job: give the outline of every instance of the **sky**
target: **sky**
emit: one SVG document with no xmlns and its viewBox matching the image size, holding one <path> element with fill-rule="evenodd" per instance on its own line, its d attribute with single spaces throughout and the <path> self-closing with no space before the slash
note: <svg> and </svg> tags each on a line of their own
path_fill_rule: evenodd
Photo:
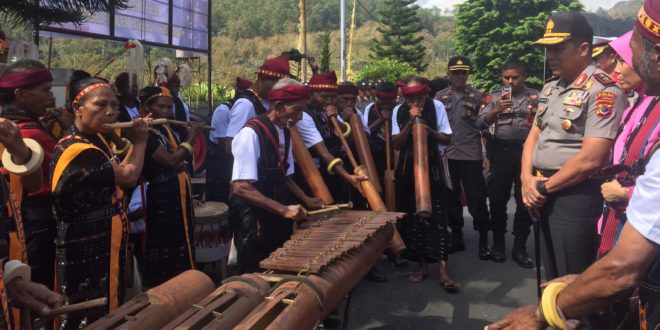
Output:
<svg viewBox="0 0 660 330">
<path fill-rule="evenodd" d="M 419 0 L 418 4 L 424 7 L 431 7 L 435 6 L 443 9 L 447 8 L 451 9 L 455 5 L 464 2 L 464 0 Z M 580 0 L 585 6 L 588 11 L 594 11 L 601 7 L 605 9 L 609 9 L 615 4 L 622 0 Z"/>
</svg>

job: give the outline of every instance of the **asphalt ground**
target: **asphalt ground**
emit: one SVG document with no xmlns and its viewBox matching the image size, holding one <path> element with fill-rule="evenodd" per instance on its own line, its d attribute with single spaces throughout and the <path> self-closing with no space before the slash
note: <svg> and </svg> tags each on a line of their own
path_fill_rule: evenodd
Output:
<svg viewBox="0 0 660 330">
<path fill-rule="evenodd" d="M 472 230 L 472 218 L 464 207 L 465 226 L 463 230 L 467 250 L 449 256 L 449 274 L 459 287 L 459 294 L 449 294 L 439 286 L 437 264 L 430 264 L 431 275 L 424 281 L 416 284 L 407 282 L 407 275 L 416 270 L 417 263 L 411 262 L 406 267 L 398 268 L 383 259 L 376 266 L 388 276 L 388 283 L 376 283 L 363 280 L 353 289 L 348 300 L 342 328 L 349 329 L 482 329 L 486 325 L 498 320 L 516 308 L 536 302 L 536 269 L 523 269 L 511 260 L 513 213 L 515 206 L 512 198 L 508 204 L 509 215 L 506 252 L 507 256 L 506 262 L 501 264 L 479 260 L 477 256 L 478 233 Z M 534 246 L 533 235 L 527 241 L 527 251 L 533 259 Z"/>
</svg>

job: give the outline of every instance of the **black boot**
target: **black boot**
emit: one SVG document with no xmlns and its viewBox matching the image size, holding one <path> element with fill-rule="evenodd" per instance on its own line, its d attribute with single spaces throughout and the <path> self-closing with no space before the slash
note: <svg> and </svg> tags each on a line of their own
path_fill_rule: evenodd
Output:
<svg viewBox="0 0 660 330">
<path fill-rule="evenodd" d="M 373 282 L 387 282 L 387 276 L 379 270 L 374 266 L 374 268 L 373 266 L 365 277 L 365 279 L 366 279 Z"/>
<path fill-rule="evenodd" d="M 505 239 L 503 235 L 494 238 L 494 242 L 491 253 L 491 260 L 497 263 L 504 263 L 506 259 L 505 254 L 506 256 L 505 249 Z"/>
<path fill-rule="evenodd" d="M 463 238 L 462 230 L 459 228 L 452 230 L 452 235 L 448 249 L 448 252 L 451 254 L 456 252 L 465 251 L 465 244 Z"/>
<path fill-rule="evenodd" d="M 488 232 L 480 232 L 479 239 L 479 253 L 478 255 L 479 259 L 484 260 L 489 260 L 491 257 L 491 252 L 490 248 L 488 244 Z"/>
<path fill-rule="evenodd" d="M 534 265 L 531 258 L 528 255 L 526 249 L 526 237 L 520 237 L 516 236 L 512 252 L 512 258 L 520 267 L 529 269 L 533 267 Z"/>
</svg>

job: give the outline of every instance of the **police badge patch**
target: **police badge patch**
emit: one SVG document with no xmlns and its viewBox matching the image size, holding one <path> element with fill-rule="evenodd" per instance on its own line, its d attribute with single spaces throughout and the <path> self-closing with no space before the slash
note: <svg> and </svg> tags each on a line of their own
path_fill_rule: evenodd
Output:
<svg viewBox="0 0 660 330">
<path fill-rule="evenodd" d="M 603 118 L 609 118 L 613 113 L 613 108 L 616 98 L 616 94 L 612 92 L 599 92 L 597 95 L 597 99 L 596 116 Z"/>
</svg>

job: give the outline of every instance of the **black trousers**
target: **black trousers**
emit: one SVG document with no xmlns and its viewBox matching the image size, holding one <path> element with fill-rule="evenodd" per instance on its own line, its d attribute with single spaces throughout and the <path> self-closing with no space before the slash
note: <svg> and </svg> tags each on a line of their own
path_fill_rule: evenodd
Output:
<svg viewBox="0 0 660 330">
<path fill-rule="evenodd" d="M 513 234 L 517 237 L 524 240 L 530 235 L 532 222 L 531 218 L 522 200 L 520 175 L 522 150 L 524 141 L 512 140 L 504 140 L 494 139 L 492 149 L 493 153 L 491 157 L 491 175 L 488 179 L 488 186 L 490 206 L 490 213 L 493 231 L 495 239 L 503 240 L 506 232 L 507 224 L 507 204 L 511 196 L 511 190 L 514 185 L 514 197 L 516 204 L 516 208 L 514 216 Z"/>
<path fill-rule="evenodd" d="M 540 224 L 541 228 L 541 249 L 542 259 L 548 280 L 569 274 L 580 274 L 595 261 L 597 245 L 597 235 L 596 226 L 597 220 L 602 211 L 603 200 L 600 191 L 600 180 L 588 180 L 577 185 L 550 195 L 541 210 Z"/>
<path fill-rule="evenodd" d="M 460 230 L 464 226 L 463 209 L 460 199 L 460 188 L 462 184 L 467 200 L 468 210 L 474 220 L 473 225 L 474 230 L 481 231 L 489 231 L 491 227 L 489 216 L 489 212 L 486 204 L 487 190 L 486 183 L 482 172 L 483 164 L 482 160 L 453 160 L 449 159 L 448 164 L 453 187 L 453 191 L 449 191 L 448 196 L 447 206 L 449 218 L 449 225 L 452 230 Z"/>
<path fill-rule="evenodd" d="M 26 198 L 24 204 L 23 223 L 26 237 L 28 262 L 31 268 L 32 274 L 32 281 L 45 285 L 49 288 L 53 290 L 54 282 L 55 254 L 55 247 L 54 242 L 56 237 L 57 227 L 55 220 L 53 219 L 50 196 L 46 197 L 34 197 Z"/>
<path fill-rule="evenodd" d="M 207 165 L 206 174 L 206 201 L 217 201 L 227 203 L 228 201 L 233 162 L 233 156 L 225 151 L 222 145 L 220 145 L 210 142 L 208 145 Z"/>
</svg>

